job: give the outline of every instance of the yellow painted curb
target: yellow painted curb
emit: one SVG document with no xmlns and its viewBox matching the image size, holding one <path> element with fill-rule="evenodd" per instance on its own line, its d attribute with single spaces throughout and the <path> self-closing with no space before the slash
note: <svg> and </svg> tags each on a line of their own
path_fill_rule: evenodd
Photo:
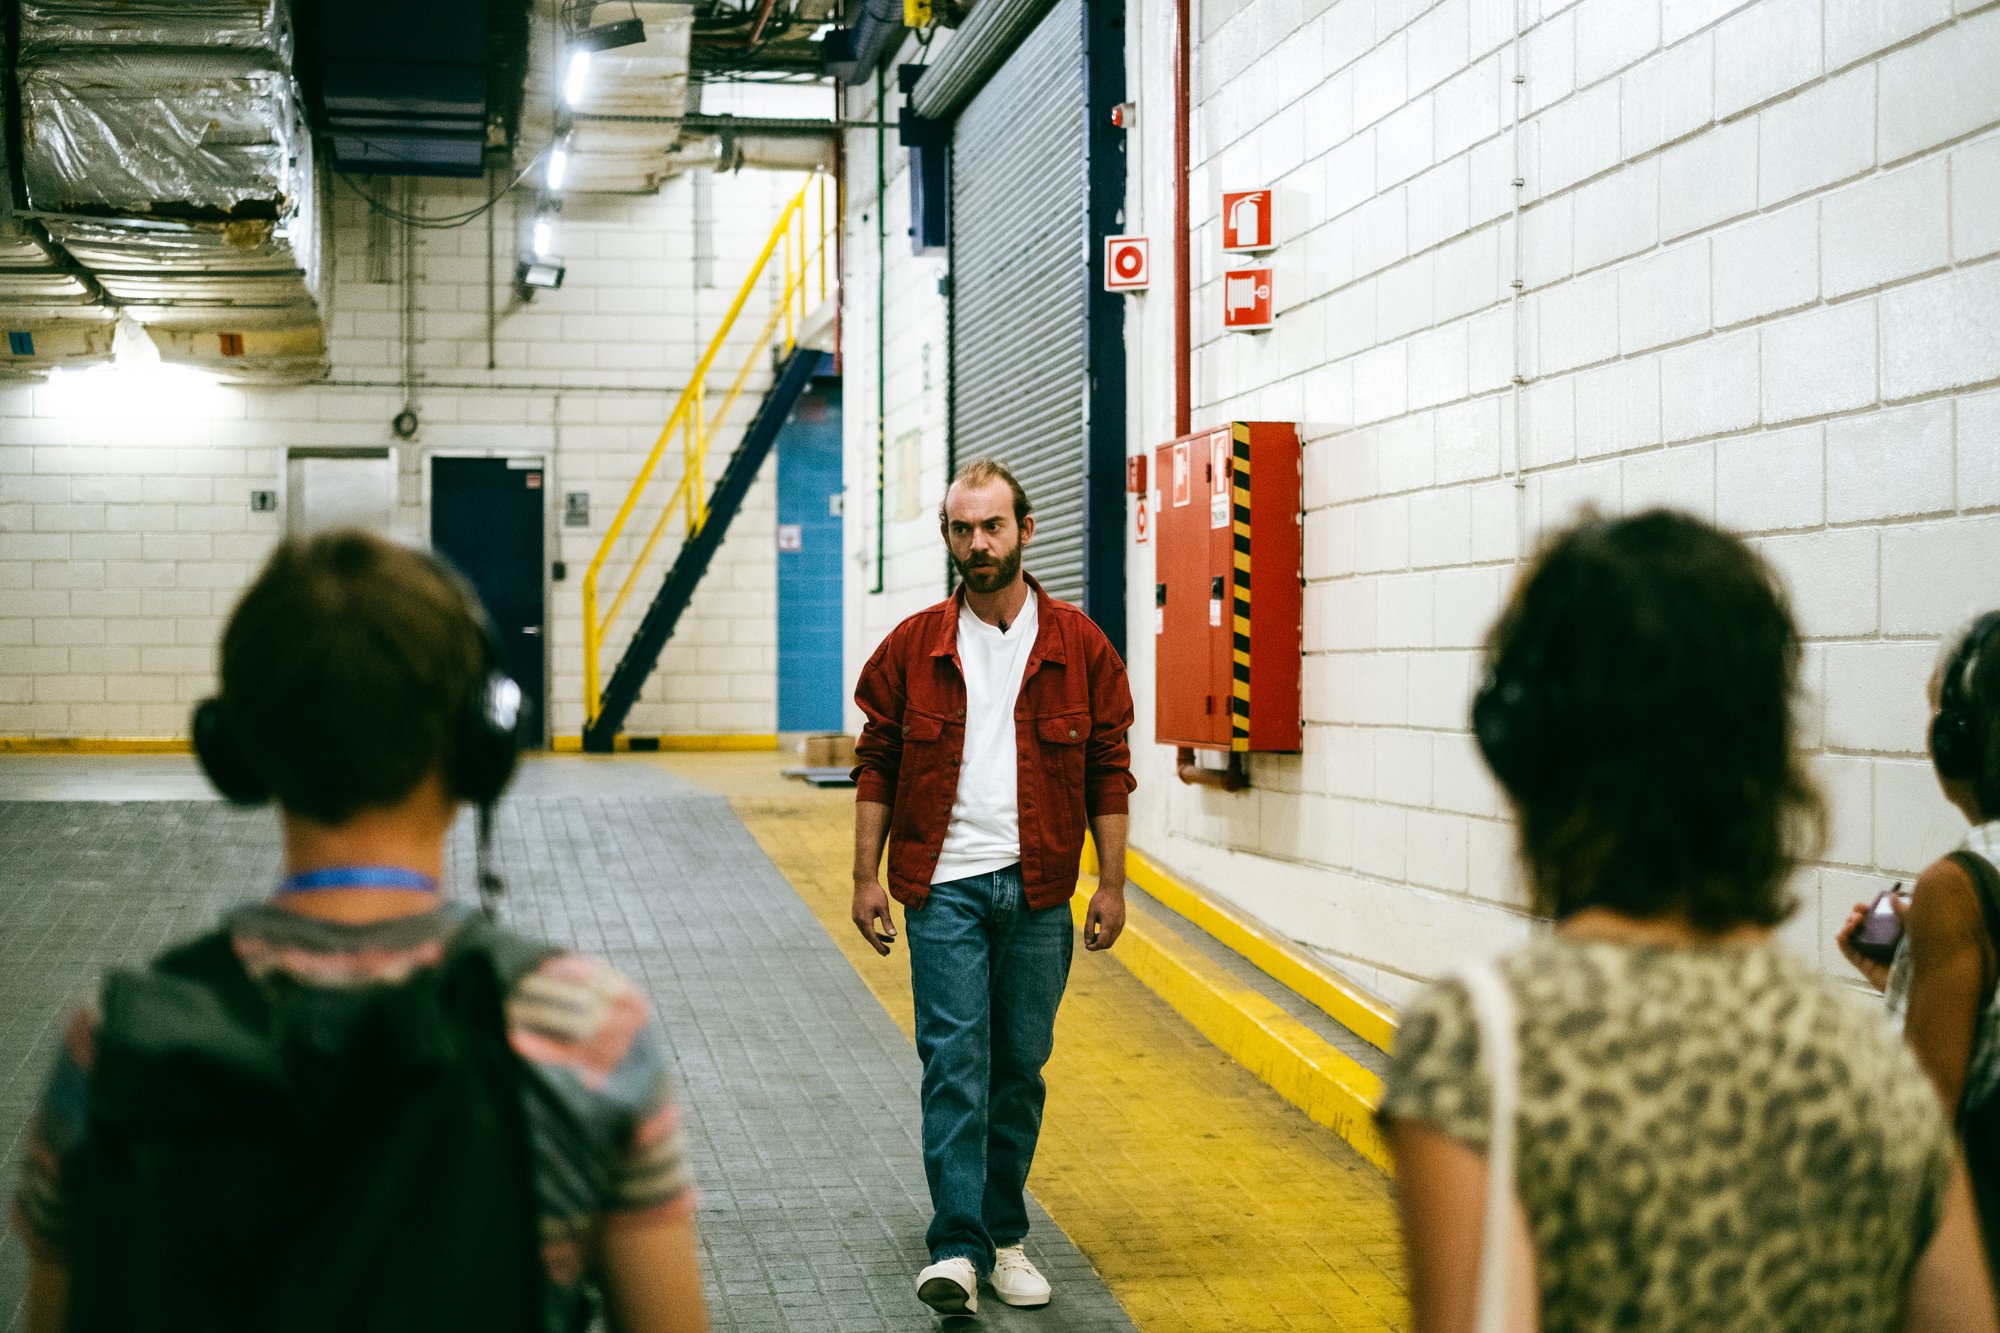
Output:
<svg viewBox="0 0 2000 1333">
<path fill-rule="evenodd" d="M 1251 962 L 1278 983 L 1299 994 L 1363 1040 L 1386 1053 L 1392 1049 L 1396 1025 L 1393 1011 L 1300 956 L 1295 950 L 1263 928 L 1222 908 L 1137 850 L 1127 850 L 1127 879 L 1192 924 Z"/>
<path fill-rule="evenodd" d="M 1245 986 L 1180 939 L 1169 927 L 1140 910 L 1128 908 L 1126 927 L 1113 953 L 1136 977 L 1220 1049 L 1231 1056 L 1316 1123 L 1331 1129 L 1367 1160 L 1386 1172 L 1391 1169 L 1390 1154 L 1373 1118 L 1383 1089 L 1379 1078 L 1255 990 Z M 1080 924 L 1087 910 L 1089 893 L 1079 893 L 1071 903 Z"/>
<path fill-rule="evenodd" d="M 185 754 L 191 751 L 190 742 L 183 738 L 99 738 L 77 737 L 0 737 L 0 752 L 39 754 Z"/>
<path fill-rule="evenodd" d="M 775 751 L 780 747 L 776 734 L 712 734 L 663 735 L 655 737 L 636 737 L 620 734 L 613 740 L 616 752 L 628 752 L 636 750 L 657 750 L 663 752 L 740 752 Z M 582 753 L 582 737 L 578 735 L 558 735 L 551 740 L 551 751 L 561 753 Z M 642 744 L 634 747 L 634 739 Z"/>
</svg>

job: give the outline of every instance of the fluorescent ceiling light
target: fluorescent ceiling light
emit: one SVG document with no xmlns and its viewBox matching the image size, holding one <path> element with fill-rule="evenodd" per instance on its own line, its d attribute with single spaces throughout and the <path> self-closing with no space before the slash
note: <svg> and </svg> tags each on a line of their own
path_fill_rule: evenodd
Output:
<svg viewBox="0 0 2000 1333">
<path fill-rule="evenodd" d="M 591 56 L 590 49 L 574 49 L 571 54 L 564 83 L 564 99 L 569 106 L 574 107 L 582 100 L 588 79 Z"/>
<path fill-rule="evenodd" d="M 552 192 L 561 191 L 566 174 L 568 161 L 568 151 L 565 145 L 559 143 L 552 148 L 545 179 L 547 189 Z"/>
<path fill-rule="evenodd" d="M 553 231 L 551 219 L 538 217 L 533 226 L 533 250 L 537 259 L 545 258 L 549 255 L 552 245 Z"/>
</svg>

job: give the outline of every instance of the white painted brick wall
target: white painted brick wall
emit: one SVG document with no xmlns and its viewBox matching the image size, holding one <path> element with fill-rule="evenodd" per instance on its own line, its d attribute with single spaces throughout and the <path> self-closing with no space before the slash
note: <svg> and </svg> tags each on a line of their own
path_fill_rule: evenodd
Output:
<svg viewBox="0 0 2000 1333">
<path fill-rule="evenodd" d="M 554 733 L 574 735 L 582 728 L 580 578 L 728 298 L 798 177 L 747 171 L 715 182 L 718 289 L 693 286 L 691 188 L 681 178 L 653 198 L 572 198 L 557 226 L 567 282 L 524 306 L 501 292 L 494 372 L 486 369 L 484 226 L 421 232 L 416 256 L 420 438 L 396 442 L 388 423 L 402 404 L 399 288 L 370 281 L 366 208 L 345 190 L 335 197 L 330 315 L 334 370 L 328 383 L 303 388 L 245 390 L 211 384 L 96 374 L 0 388 L 0 670 L 0 736 L 184 736 L 189 704 L 214 689 L 215 643 L 235 599 L 282 531 L 282 515 L 249 512 L 252 489 L 283 489 L 289 446 L 394 446 L 401 470 L 397 530 L 419 540 L 427 533 L 422 481 L 426 457 L 437 451 L 527 450 L 546 459 L 552 559 L 568 563 L 569 579 L 549 585 L 550 705 Z M 769 471 L 758 483 L 627 726 L 633 733 L 769 733 L 775 729 L 773 494 Z M 429 183 L 419 191 L 419 209 L 449 214 L 484 199 L 484 186 Z M 511 198 L 499 207 L 496 271 L 505 283 L 521 218 Z M 559 528 L 562 491 L 591 494 L 591 528 Z M 757 373 L 723 429 L 732 435 L 746 424 L 766 376 Z M 661 471 L 670 489 L 679 474 L 678 448 Z M 761 323 L 761 296 L 747 314 Z"/>
<path fill-rule="evenodd" d="M 1306 436 L 1305 752 L 1298 760 L 1254 757 L 1252 794 L 1183 790 L 1151 735 L 1151 637 L 1134 640 L 1136 843 L 1397 999 L 1453 961 L 1521 939 L 1523 892 L 1500 799 L 1467 734 L 1465 712 L 1482 640 L 1538 530 L 1589 503 L 1611 511 L 1675 503 L 1751 535 L 1787 583 L 1807 642 L 1805 735 L 1837 819 L 1823 862 L 1797 879 L 1802 909 L 1783 938 L 1825 968 L 1844 969 L 1824 938 L 1852 901 L 1949 847 L 1959 828 L 1923 762 L 1924 684 L 1938 632 L 1995 597 L 1991 571 L 2000 555 L 2000 79 L 2000 6 L 1932 0 L 1584 0 L 1527 7 L 1520 268 L 1514 236 L 1511 5 L 1220 0 L 1197 6 L 1217 76 L 1195 110 L 1196 425 L 1302 402 Z M 1254 354 L 1216 330 L 1214 190 L 1236 167 L 1278 161 L 1318 185 L 1279 256 L 1304 295 L 1280 317 L 1315 329 L 1313 357 Z M 1170 256 L 1170 26 L 1156 5 L 1134 10 L 1130 82 L 1141 108 L 1126 223 Z M 1132 453 L 1171 435 L 1171 303 L 1160 286 L 1127 305 Z M 1131 547 L 1128 616 L 1147 624 L 1154 549 Z M 1255 71 L 1256 97 L 1228 93 L 1226 71 Z M 1510 282 L 1524 289 L 1517 350 Z"/>
</svg>

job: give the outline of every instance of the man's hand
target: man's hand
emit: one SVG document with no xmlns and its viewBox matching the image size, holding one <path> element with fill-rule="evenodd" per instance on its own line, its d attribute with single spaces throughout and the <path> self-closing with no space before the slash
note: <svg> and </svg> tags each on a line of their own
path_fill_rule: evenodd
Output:
<svg viewBox="0 0 2000 1333">
<path fill-rule="evenodd" d="M 865 940 L 881 956 L 887 956 L 897 935 L 890 908 L 890 900 L 878 881 L 872 878 L 856 884 L 852 903 L 851 918 Z M 1122 923 L 1122 905 L 1119 917 Z"/>
<path fill-rule="evenodd" d="M 1123 887 L 1102 886 L 1093 894 L 1086 915 L 1083 931 L 1086 949 L 1092 951 L 1108 950 L 1121 934 L 1125 924 L 1126 910 Z"/>
</svg>

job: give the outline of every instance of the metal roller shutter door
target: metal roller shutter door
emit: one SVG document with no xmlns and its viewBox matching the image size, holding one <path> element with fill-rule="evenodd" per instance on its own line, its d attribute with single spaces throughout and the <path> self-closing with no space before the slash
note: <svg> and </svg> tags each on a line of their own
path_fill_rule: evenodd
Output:
<svg viewBox="0 0 2000 1333">
<path fill-rule="evenodd" d="M 1038 531 L 1026 565 L 1053 596 L 1078 603 L 1084 600 L 1084 520 L 1086 469 L 1088 238 L 1082 0 L 1061 0 L 959 114 L 952 147 L 953 305 L 953 443 L 957 464 L 990 455 L 1011 467 L 1034 502 Z"/>
</svg>

